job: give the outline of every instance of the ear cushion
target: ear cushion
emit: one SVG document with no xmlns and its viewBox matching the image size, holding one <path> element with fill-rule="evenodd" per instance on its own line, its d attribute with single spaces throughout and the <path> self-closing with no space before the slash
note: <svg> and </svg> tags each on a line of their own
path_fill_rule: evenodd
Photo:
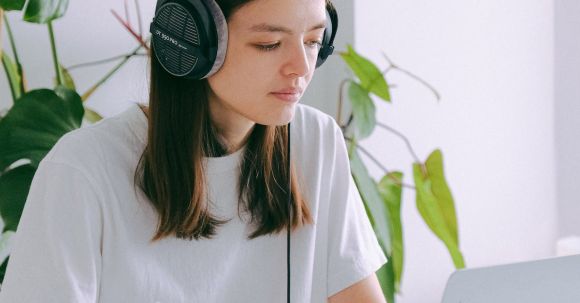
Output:
<svg viewBox="0 0 580 303">
<path fill-rule="evenodd" d="M 228 39 L 228 29 L 226 20 L 224 15 L 221 9 L 214 0 L 203 0 L 204 3 L 208 8 L 214 22 L 217 33 L 217 51 L 213 65 L 208 73 L 201 78 L 206 78 L 216 73 L 221 67 L 224 63 L 227 49 Z"/>
<path fill-rule="evenodd" d="M 323 64 L 329 56 L 333 53 L 334 49 L 333 45 L 336 34 L 338 27 L 338 16 L 336 10 L 331 4 L 326 7 L 327 22 L 326 20 L 326 28 L 323 36 L 321 49 L 319 51 L 317 60 L 316 65 L 316 69 Z"/>
</svg>

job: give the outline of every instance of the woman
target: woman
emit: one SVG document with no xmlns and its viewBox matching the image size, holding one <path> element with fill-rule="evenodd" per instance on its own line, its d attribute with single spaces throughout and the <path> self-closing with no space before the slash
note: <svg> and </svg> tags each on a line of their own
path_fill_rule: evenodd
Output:
<svg viewBox="0 0 580 303">
<path fill-rule="evenodd" d="M 287 296 L 286 227 L 291 225 L 291 284 L 289 294 L 292 302 L 385 302 L 375 272 L 387 261 L 374 234 L 352 178 L 342 132 L 331 116 L 297 102 L 315 70 L 327 28 L 327 10 L 332 12 L 332 5 L 322 0 L 190 0 L 177 3 L 189 9 L 199 7 L 208 9 L 214 21 L 206 24 L 217 33 L 211 53 L 197 53 L 200 67 L 208 57 L 209 65 L 185 77 L 171 68 L 172 47 L 190 48 L 188 41 L 167 35 L 170 23 L 182 14 L 172 8 L 170 17 L 161 11 L 166 1 L 159 1 L 155 20 L 150 28 L 153 33 L 149 107 L 135 105 L 120 115 L 65 135 L 42 161 L 35 176 L 20 223 L 0 298 L 0 302 L 140 302 L 282 302 Z M 188 27 L 181 31 L 203 41 L 203 32 L 190 32 Z M 202 16 L 195 25 L 201 27 L 209 19 Z M 291 152 L 291 168 L 288 174 L 288 148 Z"/>
</svg>

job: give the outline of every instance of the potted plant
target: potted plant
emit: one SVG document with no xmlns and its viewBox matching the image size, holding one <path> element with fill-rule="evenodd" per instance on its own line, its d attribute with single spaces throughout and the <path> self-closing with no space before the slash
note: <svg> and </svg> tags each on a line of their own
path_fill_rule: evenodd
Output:
<svg viewBox="0 0 580 303">
<path fill-rule="evenodd" d="M 443 165 L 443 155 L 440 149 L 434 150 L 424 162 L 419 159 L 407 138 L 395 129 L 376 120 L 375 105 L 372 96 L 384 102 L 391 102 L 390 87 L 384 75 L 391 71 L 402 72 L 424 84 L 439 98 L 439 94 L 428 84 L 420 78 L 396 65 L 385 55 L 389 65 L 383 72 L 372 62 L 356 52 L 351 46 L 347 46 L 347 51 L 339 53 L 354 74 L 354 77 L 346 79 L 340 84 L 338 119 L 339 123 L 343 97 L 342 92 L 346 86 L 349 100 L 352 109 L 346 125 L 341 125 L 348 147 L 352 175 L 359 190 L 376 235 L 388 261 L 377 273 L 383 292 L 389 303 L 395 303 L 395 293 L 400 293 L 400 285 L 403 273 L 404 256 L 403 229 L 401 218 L 402 188 L 415 190 L 417 208 L 423 220 L 435 235 L 444 243 L 452 258 L 454 265 L 457 269 L 465 267 L 465 262 L 459 247 L 457 220 L 453 198 L 445 177 Z M 377 127 L 392 133 L 404 140 L 414 159 L 412 166 L 414 186 L 404 183 L 402 172 L 388 170 L 369 152 L 359 144 L 359 141 L 372 135 Z M 360 156 L 361 152 L 383 169 L 384 176 L 377 182 L 370 176 Z"/>
</svg>

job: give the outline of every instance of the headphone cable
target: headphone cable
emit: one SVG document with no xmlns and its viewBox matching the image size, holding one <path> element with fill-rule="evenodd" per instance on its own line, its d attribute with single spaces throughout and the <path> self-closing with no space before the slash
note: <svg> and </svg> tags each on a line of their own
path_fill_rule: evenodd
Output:
<svg viewBox="0 0 580 303">
<path fill-rule="evenodd" d="M 287 231 L 287 303 L 290 303 L 290 267 L 291 269 L 290 262 L 290 232 L 292 224 L 292 215 L 291 210 L 292 212 L 291 188 L 291 175 L 290 168 L 291 170 L 290 159 L 290 123 L 288 124 L 287 147 L 287 152 L 288 178 L 288 193 L 287 191 L 288 199 L 288 215 L 289 217 Z"/>
</svg>

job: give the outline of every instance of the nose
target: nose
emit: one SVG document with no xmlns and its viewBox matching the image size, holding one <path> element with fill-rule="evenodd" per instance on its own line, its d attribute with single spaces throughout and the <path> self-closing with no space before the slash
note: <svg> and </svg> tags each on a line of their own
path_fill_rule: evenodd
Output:
<svg viewBox="0 0 580 303">
<path fill-rule="evenodd" d="M 302 43 L 297 46 L 293 46 L 289 51 L 286 57 L 287 59 L 283 67 L 282 71 L 285 76 L 290 77 L 302 77 L 308 74 L 310 67 L 310 60 L 308 51 Z"/>
</svg>

